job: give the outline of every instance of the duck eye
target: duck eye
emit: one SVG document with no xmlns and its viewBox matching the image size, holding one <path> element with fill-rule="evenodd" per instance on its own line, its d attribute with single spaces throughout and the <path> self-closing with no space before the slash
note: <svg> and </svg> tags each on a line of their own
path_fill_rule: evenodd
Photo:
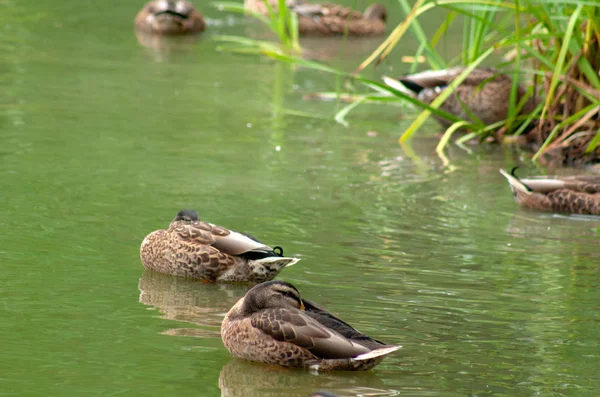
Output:
<svg viewBox="0 0 600 397">
<path fill-rule="evenodd" d="M 293 295 L 290 291 L 286 290 L 277 290 L 277 293 L 286 297 L 294 298 L 293 297 Z"/>
</svg>

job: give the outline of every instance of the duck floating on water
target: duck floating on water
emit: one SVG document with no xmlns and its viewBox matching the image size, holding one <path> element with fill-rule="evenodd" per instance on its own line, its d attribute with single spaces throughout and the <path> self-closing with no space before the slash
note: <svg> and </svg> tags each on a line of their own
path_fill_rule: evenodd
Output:
<svg viewBox="0 0 600 397">
<path fill-rule="evenodd" d="M 221 281 L 226 282 L 253 282 L 260 283 L 273 279 L 285 267 L 295 264 L 300 259 L 283 256 L 283 250 L 279 247 L 272 248 L 247 235 L 199 220 L 197 212 L 192 210 L 181 210 L 166 230 L 158 230 L 151 233 L 143 240 L 140 249 L 141 261 L 147 269 L 172 275 L 199 279 L 209 282 Z"/>
<path fill-rule="evenodd" d="M 340 35 L 357 36 L 374 36 L 384 34 L 386 29 L 387 12 L 385 7 L 381 4 L 374 4 L 370 6 L 362 13 L 345 6 L 333 3 L 313 4 L 298 0 L 286 0 L 286 6 L 298 16 L 298 26 L 299 34 L 303 36 L 336 36 Z M 264 15 L 268 15 L 268 10 L 263 0 L 245 0 L 245 8 Z M 277 13 L 277 0 L 268 0 L 271 6 Z"/>
<path fill-rule="evenodd" d="M 473 121 L 479 120 L 485 125 L 490 125 L 505 120 L 508 116 L 512 83 L 512 78 L 493 69 L 481 67 L 473 70 L 444 102 L 439 109 L 453 115 L 462 120 Z M 384 82 L 391 87 L 423 102 L 429 104 L 455 79 L 464 71 L 465 67 L 455 67 L 448 69 L 422 72 L 397 78 L 382 76 Z M 536 103 L 533 98 L 529 97 L 518 113 L 522 115 L 529 113 L 535 109 Z M 519 85 L 517 92 L 517 104 L 527 95 L 524 87 Z M 454 122 L 443 117 L 434 115 L 440 124 L 446 128 Z"/>
<path fill-rule="evenodd" d="M 525 178 L 519 178 L 514 174 L 515 168 L 509 173 L 500 168 L 500 172 L 508 181 L 511 189 L 518 204 L 524 207 L 541 211 L 563 213 L 600 215 L 600 176 L 541 177 Z"/>
<path fill-rule="evenodd" d="M 246 360 L 290 367 L 302 367 L 317 370 L 367 370 L 376 366 L 388 355 L 402 347 L 389 345 L 374 339 L 358 331 L 313 302 L 301 298 L 297 289 L 289 283 L 281 281 L 272 281 L 254 286 L 228 312 L 221 325 L 221 336 L 225 346 L 233 356 Z"/>
<path fill-rule="evenodd" d="M 135 19 L 136 30 L 144 32 L 161 35 L 179 35 L 199 33 L 205 30 L 205 23 L 201 14 L 196 10 L 191 2 L 184 0 L 155 0 L 149 2 L 140 10 Z"/>
</svg>

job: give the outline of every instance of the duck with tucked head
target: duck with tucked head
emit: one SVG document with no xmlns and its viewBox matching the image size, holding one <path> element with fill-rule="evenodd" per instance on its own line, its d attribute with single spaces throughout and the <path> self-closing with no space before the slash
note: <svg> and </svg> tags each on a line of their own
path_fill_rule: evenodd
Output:
<svg viewBox="0 0 600 397">
<path fill-rule="evenodd" d="M 140 10 L 135 19 L 136 30 L 144 32 L 161 35 L 178 35 L 198 33 L 204 31 L 205 27 L 205 23 L 202 16 L 189 1 L 183 0 L 155 0 L 148 3 Z"/>
<path fill-rule="evenodd" d="M 536 210 L 550 212 L 579 214 L 600 215 L 600 176 L 589 175 L 562 177 L 537 177 L 520 179 L 515 174 L 515 168 L 509 173 L 500 168 L 500 173 L 507 179 L 516 201 L 521 206 Z"/>
<path fill-rule="evenodd" d="M 272 248 L 247 235 L 199 220 L 197 212 L 190 210 L 181 210 L 166 230 L 158 230 L 151 233 L 143 240 L 140 249 L 140 255 L 142 262 L 147 269 L 172 275 L 194 278 L 209 282 L 219 281 L 232 282 L 254 282 L 259 283 L 273 279 L 284 267 L 294 265 L 300 259 L 283 256 L 281 247 Z"/>
<path fill-rule="evenodd" d="M 221 326 L 221 336 L 224 344 L 233 356 L 246 360 L 291 367 L 303 367 L 318 370 L 368 370 L 379 364 L 383 358 L 401 347 L 389 345 L 376 340 L 358 331 L 313 302 L 301 298 L 300 293 L 293 285 L 282 281 L 272 281 L 254 286 L 233 307 L 226 315 Z"/>
<path fill-rule="evenodd" d="M 462 120 L 473 121 L 479 120 L 485 125 L 490 125 L 506 119 L 509 112 L 512 78 L 493 69 L 483 67 L 474 69 L 461 83 L 439 108 L 444 111 Z M 395 79 L 383 75 L 383 79 L 387 85 L 427 104 L 431 103 L 453 81 L 465 70 L 462 66 L 448 69 L 423 72 L 405 76 Z M 534 110 L 537 102 L 530 96 L 522 107 L 519 114 L 524 115 Z M 446 128 L 454 122 L 443 117 L 434 115 L 440 124 Z M 522 86 L 518 86 L 517 95 L 517 104 L 526 96 L 526 91 Z"/>
<path fill-rule="evenodd" d="M 298 0 L 286 0 L 286 6 L 298 16 L 298 26 L 299 34 L 305 36 L 336 36 L 340 35 L 357 36 L 374 36 L 384 34 L 386 29 L 387 9 L 381 4 L 374 4 L 370 6 L 362 13 L 345 6 L 333 3 L 313 4 Z M 267 15 L 268 11 L 263 0 L 245 0 L 245 8 L 254 12 Z M 268 0 L 271 6 L 277 13 L 277 0 Z"/>
<path fill-rule="evenodd" d="M 269 12 L 264 0 L 244 0 L 244 8 L 250 11 L 264 15 L 268 15 Z M 305 0 L 286 0 L 285 3 L 287 8 L 292 9 L 299 5 L 306 4 Z M 279 0 L 268 0 L 269 6 L 275 11 L 273 12 L 278 12 L 278 6 Z"/>
</svg>

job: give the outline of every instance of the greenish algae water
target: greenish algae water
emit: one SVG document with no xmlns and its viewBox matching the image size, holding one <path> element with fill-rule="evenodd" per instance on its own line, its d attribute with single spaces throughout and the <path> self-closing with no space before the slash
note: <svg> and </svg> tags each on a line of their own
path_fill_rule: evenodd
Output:
<svg viewBox="0 0 600 397">
<path fill-rule="evenodd" d="M 364 106 L 351 115 L 349 128 L 324 120 L 289 116 L 284 109 L 332 115 L 336 104 L 302 101 L 302 94 L 337 87 L 331 77 L 253 57 L 217 52 L 213 34 L 246 34 L 254 28 L 238 16 L 225 16 L 205 5 L 210 30 L 193 44 L 174 50 L 153 51 L 138 44 L 131 22 L 141 3 L 117 1 L 1 1 L 0 70 L 0 224 L 4 233 L 1 243 L 0 395 L 7 396 L 168 396 L 305 396 L 318 389 L 329 389 L 343 396 L 597 396 L 600 343 L 598 304 L 600 279 L 597 229 L 600 218 L 559 216 L 518 210 L 498 169 L 518 163 L 517 155 L 492 147 L 479 147 L 472 156 L 454 146 L 448 153 L 452 166 L 446 169 L 433 153 L 435 138 L 419 137 L 407 153 L 395 143 L 410 117 L 399 108 Z M 241 362 L 230 357 L 218 337 L 220 319 L 246 288 L 238 285 L 211 285 L 145 272 L 139 260 L 139 243 L 148 232 L 165 227 L 181 208 L 196 208 L 203 219 L 258 236 L 264 242 L 283 246 L 286 254 L 302 256 L 302 261 L 279 276 L 295 284 L 305 296 L 320 303 L 362 331 L 403 348 L 370 373 L 312 373 Z M 364 43 L 351 46 L 360 50 L 331 60 L 351 70 L 370 47 Z M 541 172 L 528 165 L 522 174 Z"/>
</svg>

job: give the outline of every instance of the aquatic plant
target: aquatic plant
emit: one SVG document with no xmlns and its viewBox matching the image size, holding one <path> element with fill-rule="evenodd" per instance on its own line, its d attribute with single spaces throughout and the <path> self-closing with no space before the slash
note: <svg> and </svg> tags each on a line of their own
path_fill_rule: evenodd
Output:
<svg viewBox="0 0 600 397">
<path fill-rule="evenodd" d="M 418 0 L 411 6 L 407 0 L 397 0 L 406 16 L 372 54 L 360 64 L 353 75 L 322 64 L 302 59 L 298 56 L 271 48 L 261 47 L 264 54 L 280 60 L 350 78 L 368 87 L 368 92 L 340 110 L 334 117 L 338 122 L 347 123 L 345 117 L 353 109 L 365 101 L 409 101 L 423 110 L 399 138 L 401 143 L 410 139 L 431 114 L 448 118 L 454 122 L 446 130 L 437 147 L 440 154 L 456 130 L 467 128 L 470 132 L 457 140 L 458 145 L 474 138 L 481 140 L 491 137 L 500 142 L 517 141 L 526 144 L 535 151 L 534 161 L 546 153 L 560 162 L 567 163 L 600 159 L 600 76 L 600 9 L 596 0 L 566 0 L 559 3 L 547 0 L 517 0 L 513 2 L 498 0 Z M 430 104 L 426 104 L 382 83 L 361 77 L 359 73 L 368 67 L 375 67 L 392 52 L 407 32 L 411 32 L 420 43 L 413 59 L 424 58 L 431 69 L 441 69 L 453 65 L 465 65 L 465 70 Z M 513 77 L 508 117 L 504 121 L 488 125 L 457 119 L 438 108 L 474 68 L 494 63 L 497 69 Z M 441 39 L 456 24 L 460 24 L 463 32 L 463 47 L 460 55 L 447 63 L 436 49 Z M 428 37 L 418 20 L 431 11 L 441 8 L 447 11 L 445 19 L 432 37 Z M 527 116 L 519 115 L 523 101 L 533 97 L 539 105 Z M 519 103 L 517 93 L 519 81 L 524 81 L 528 87 L 527 95 Z M 270 14 L 268 21 L 273 30 L 276 16 Z M 280 0 L 280 9 L 286 10 L 284 1 Z M 284 16 L 288 18 L 294 14 L 284 10 Z M 414 70 L 418 66 L 416 62 L 410 67 Z"/>
<path fill-rule="evenodd" d="M 277 12 L 276 13 L 269 1 L 263 0 L 268 13 L 267 17 L 259 13 L 245 8 L 243 4 L 228 2 L 214 2 L 212 5 L 223 11 L 228 11 L 245 14 L 264 23 L 275 34 L 279 41 L 279 44 L 264 40 L 258 40 L 244 37 L 228 35 L 221 35 L 216 37 L 216 39 L 229 44 L 222 47 L 225 50 L 239 52 L 262 53 L 299 53 L 301 50 L 298 37 L 298 20 L 297 15 L 289 10 L 285 3 L 287 0 L 278 0 Z"/>
<path fill-rule="evenodd" d="M 600 64 L 600 27 L 598 23 L 599 9 L 595 1 L 566 1 L 559 4 L 550 1 L 522 0 L 512 2 L 481 0 L 468 1 L 446 0 L 434 1 L 417 0 L 412 9 L 406 0 L 398 0 L 407 15 L 406 19 L 396 27 L 380 47 L 359 66 L 357 71 L 382 61 L 396 46 L 409 29 L 419 41 L 420 47 L 415 55 L 424 57 L 434 70 L 448 66 L 434 48 L 453 23 L 463 23 L 463 48 L 459 58 L 451 63 L 467 65 L 466 71 L 450 86 L 455 88 L 469 72 L 500 54 L 505 55 L 500 67 L 509 66 L 513 81 L 508 118 L 503 122 L 490 125 L 477 125 L 459 120 L 447 129 L 438 146 L 438 152 L 442 150 L 453 133 L 460 127 L 468 127 L 472 132 L 459 139 L 459 143 L 477 137 L 481 139 L 491 135 L 500 140 L 509 135 L 518 136 L 526 133 L 528 142 L 533 142 L 536 151 L 533 160 L 551 149 L 561 162 L 568 162 L 594 154 L 593 158 L 600 158 L 598 147 L 600 140 L 600 81 L 598 75 Z M 519 78 L 529 75 L 529 94 L 539 100 L 539 106 L 525 119 L 518 116 L 517 90 Z M 448 11 L 445 20 L 431 39 L 427 38 L 417 19 L 432 9 L 441 7 Z M 430 107 L 422 106 L 424 110 L 399 138 L 401 142 L 410 138 L 433 111 L 437 109 L 451 92 L 446 89 Z"/>
</svg>

